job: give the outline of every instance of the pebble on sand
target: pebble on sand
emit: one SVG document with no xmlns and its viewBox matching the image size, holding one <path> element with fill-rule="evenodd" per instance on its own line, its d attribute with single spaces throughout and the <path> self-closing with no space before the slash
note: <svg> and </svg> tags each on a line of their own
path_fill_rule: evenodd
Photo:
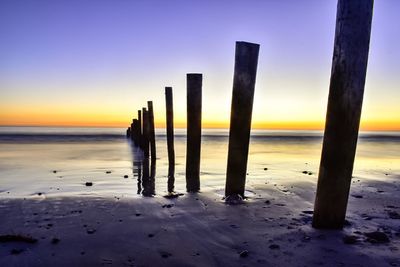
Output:
<svg viewBox="0 0 400 267">
<path fill-rule="evenodd" d="M 85 185 L 88 186 L 92 186 L 94 184 L 91 182 L 86 182 Z"/>
</svg>

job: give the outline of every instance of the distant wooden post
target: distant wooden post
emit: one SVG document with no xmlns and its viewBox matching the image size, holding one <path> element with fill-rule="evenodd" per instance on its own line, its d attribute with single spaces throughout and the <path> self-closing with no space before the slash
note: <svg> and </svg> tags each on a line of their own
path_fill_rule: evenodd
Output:
<svg viewBox="0 0 400 267">
<path fill-rule="evenodd" d="M 172 87 L 165 87 L 166 112 L 166 123 L 167 139 L 168 159 L 169 163 L 168 174 L 168 192 L 173 192 L 174 190 L 175 172 L 175 161 L 174 142 L 174 138 L 173 105 L 173 94 Z"/>
<path fill-rule="evenodd" d="M 132 138 L 130 139 L 134 141 L 134 120 L 132 120 L 132 122 L 130 126 L 131 130 L 131 136 L 130 137 Z"/>
<path fill-rule="evenodd" d="M 313 227 L 320 228 L 342 228 L 344 223 L 350 187 L 358 135 L 368 57 L 373 7 L 373 0 L 354 1 L 338 0 L 335 39 L 326 121 L 322 152 L 314 210 Z"/>
<path fill-rule="evenodd" d="M 144 157 L 147 158 L 149 157 L 149 127 L 148 112 L 145 107 L 142 109 L 143 119 L 143 133 L 142 137 L 143 145 L 142 150 L 143 148 Z"/>
<path fill-rule="evenodd" d="M 133 137 L 134 143 L 137 147 L 139 145 L 138 140 L 138 129 L 139 131 L 138 126 L 138 119 L 133 119 L 133 124 L 132 122 L 133 128 Z"/>
<path fill-rule="evenodd" d="M 200 161 L 201 139 L 201 120 L 202 98 L 202 74 L 187 74 L 187 138 L 186 161 L 186 186 L 188 192 L 198 192 L 200 189 Z"/>
<path fill-rule="evenodd" d="M 128 127 L 126 133 L 127 138 L 130 138 L 131 136 L 131 129 L 132 128 Z"/>
<path fill-rule="evenodd" d="M 235 63 L 233 87 L 230 126 L 228 156 L 227 171 L 225 193 L 226 197 L 239 195 L 244 197 L 247 165 L 252 113 L 254 93 L 259 50 L 259 45 L 245 42 L 236 42 Z"/>
<path fill-rule="evenodd" d="M 142 128 L 142 121 L 141 110 L 138 110 L 138 142 L 139 146 L 141 144 Z"/>
<path fill-rule="evenodd" d="M 153 110 L 153 103 L 152 101 L 148 101 L 148 122 L 149 130 L 148 134 L 151 150 L 151 160 L 154 161 L 156 160 L 156 153 L 155 134 L 154 113 Z"/>
</svg>

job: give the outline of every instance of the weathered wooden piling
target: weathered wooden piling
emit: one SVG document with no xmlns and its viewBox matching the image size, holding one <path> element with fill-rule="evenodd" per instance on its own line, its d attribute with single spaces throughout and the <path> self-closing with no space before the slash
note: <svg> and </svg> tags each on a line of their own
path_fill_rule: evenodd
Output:
<svg viewBox="0 0 400 267">
<path fill-rule="evenodd" d="M 132 140 L 133 140 L 135 145 L 138 145 L 138 121 L 137 119 L 133 119 L 132 126 Z"/>
<path fill-rule="evenodd" d="M 186 161 L 186 187 L 188 192 L 198 192 L 200 189 L 200 162 L 201 140 L 201 121 L 202 99 L 202 74 L 196 74 L 192 73 L 187 75 L 187 138 Z"/>
<path fill-rule="evenodd" d="M 138 142 L 139 146 L 141 144 L 142 128 L 142 121 L 141 110 L 138 110 Z"/>
<path fill-rule="evenodd" d="M 229 142 L 225 195 L 227 198 L 231 196 L 239 196 L 244 197 L 247 165 L 252 113 L 258 59 L 259 49 L 259 45 L 245 42 L 236 42 L 235 61 L 233 87 L 231 110 Z"/>
<path fill-rule="evenodd" d="M 130 136 L 132 141 L 134 141 L 134 121 L 132 118 L 132 123 L 130 125 L 131 131 L 131 135 Z"/>
<path fill-rule="evenodd" d="M 326 121 L 315 203 L 313 219 L 313 228 L 342 228 L 344 223 L 350 187 L 358 135 L 363 96 L 367 67 L 373 7 L 373 0 L 354 1 L 338 0 L 335 39 Z"/>
<path fill-rule="evenodd" d="M 153 110 L 153 103 L 152 101 L 148 101 L 148 136 L 150 144 L 151 152 L 151 160 L 154 161 L 156 160 L 156 153 L 155 134 L 154 113 Z"/>
<path fill-rule="evenodd" d="M 149 127 L 148 112 L 145 107 L 142 110 L 143 121 L 143 125 L 142 144 L 142 148 L 144 155 L 145 159 L 149 157 Z"/>
<path fill-rule="evenodd" d="M 130 138 L 131 136 L 131 129 L 132 128 L 128 127 L 126 133 L 127 138 Z"/>
<path fill-rule="evenodd" d="M 175 172 L 175 162 L 174 139 L 174 133 L 173 110 L 173 94 L 172 87 L 165 87 L 166 112 L 166 125 L 167 139 L 168 159 L 169 163 L 168 174 L 168 192 L 173 192 L 174 190 Z"/>
</svg>

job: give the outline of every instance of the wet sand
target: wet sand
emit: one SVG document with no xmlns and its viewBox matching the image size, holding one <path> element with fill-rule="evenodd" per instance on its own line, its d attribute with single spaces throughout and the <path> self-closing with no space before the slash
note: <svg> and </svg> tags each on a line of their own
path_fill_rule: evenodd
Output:
<svg viewBox="0 0 400 267">
<path fill-rule="evenodd" d="M 241 205 L 226 205 L 217 191 L 185 195 L 175 199 L 167 199 L 161 196 L 137 198 L 110 198 L 90 196 L 86 197 L 49 197 L 44 194 L 22 199 L 0 199 L 0 235 L 25 235 L 37 239 L 37 243 L 15 242 L 0 242 L 0 266 L 400 266 L 400 190 L 399 177 L 389 177 L 382 173 L 385 182 L 357 177 L 353 179 L 346 226 L 343 230 L 318 230 L 311 227 L 312 212 L 315 184 L 312 180 L 284 185 L 268 182 L 255 184 L 252 196 Z M 367 234 L 376 231 L 383 233 L 390 241 L 380 243 Z"/>
</svg>

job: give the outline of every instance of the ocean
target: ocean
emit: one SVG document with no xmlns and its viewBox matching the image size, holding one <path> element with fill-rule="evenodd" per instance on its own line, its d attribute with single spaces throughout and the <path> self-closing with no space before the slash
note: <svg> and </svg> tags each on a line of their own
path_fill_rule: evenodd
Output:
<svg viewBox="0 0 400 267">
<path fill-rule="evenodd" d="M 62 196 L 143 197 L 142 167 L 142 153 L 125 135 L 125 129 L 121 128 L 6 127 L 5 127 L 0 127 L 0 198 L 16 198 Z M 276 186 L 289 186 L 304 182 L 316 183 L 322 144 L 322 131 L 282 131 L 252 130 L 250 143 L 246 187 L 246 195 L 251 197 L 253 193 L 252 188 L 262 184 L 272 184 Z M 382 180 L 400 176 L 400 132 L 361 132 L 359 139 L 354 168 L 354 179 L 371 179 Z M 201 153 L 201 191 L 212 191 L 222 198 L 224 191 L 229 131 L 224 129 L 203 129 Z M 168 161 L 165 129 L 156 129 L 157 160 L 152 169 L 154 176 L 152 190 L 156 197 L 167 194 L 167 183 Z M 186 137 L 185 130 L 175 129 L 176 174 L 175 179 L 175 191 L 185 193 L 185 171 Z M 86 182 L 92 182 L 93 186 L 86 186 Z"/>
</svg>

